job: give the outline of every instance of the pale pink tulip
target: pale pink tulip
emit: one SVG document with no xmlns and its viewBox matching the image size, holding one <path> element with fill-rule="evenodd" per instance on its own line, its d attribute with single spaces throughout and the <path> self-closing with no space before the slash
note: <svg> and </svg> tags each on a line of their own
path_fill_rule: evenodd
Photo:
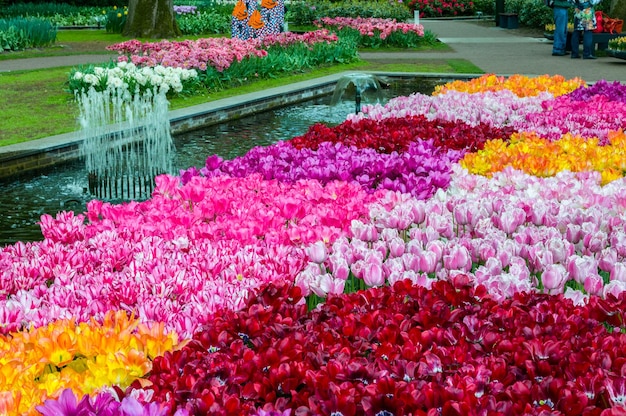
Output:
<svg viewBox="0 0 626 416">
<path fill-rule="evenodd" d="M 325 243 L 321 241 L 317 241 L 311 245 L 307 249 L 307 253 L 310 261 L 314 263 L 321 264 L 325 262 L 328 256 L 327 248 Z"/>
<path fill-rule="evenodd" d="M 582 256 L 572 255 L 567 261 L 567 269 L 571 278 L 573 278 L 577 283 L 582 284 L 588 276 L 597 275 L 598 271 L 598 267 L 597 262 L 594 257 L 588 256 Z"/>
<path fill-rule="evenodd" d="M 546 293 L 553 294 L 563 293 L 565 284 L 569 277 L 567 271 L 563 265 L 559 264 L 551 264 L 546 266 L 541 276 L 541 279 Z"/>
<path fill-rule="evenodd" d="M 622 261 L 623 262 L 616 262 L 613 266 L 612 270 L 610 272 L 610 280 L 613 281 L 619 281 L 625 283 L 626 283 L 626 263 Z"/>
<path fill-rule="evenodd" d="M 448 247 L 448 252 L 443 255 L 443 265 L 446 269 L 451 270 L 457 270 L 468 271 L 471 269 L 472 263 L 471 257 L 469 251 L 464 247 L 456 244 Z"/>
</svg>

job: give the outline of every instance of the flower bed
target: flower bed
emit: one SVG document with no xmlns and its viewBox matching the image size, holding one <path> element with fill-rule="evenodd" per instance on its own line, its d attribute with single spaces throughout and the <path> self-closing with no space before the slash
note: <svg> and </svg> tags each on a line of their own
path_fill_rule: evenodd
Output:
<svg viewBox="0 0 626 416">
<path fill-rule="evenodd" d="M 558 414 L 623 415 L 626 380 L 623 375 L 626 285 L 626 199 L 623 125 L 607 116 L 623 121 L 624 84 L 600 82 L 589 88 L 579 79 L 484 76 L 473 82 L 448 84 L 431 97 L 415 95 L 372 108 L 336 127 L 314 126 L 305 135 L 253 151 L 232 161 L 209 155 L 205 167 L 187 169 L 180 177 L 160 176 L 151 200 L 117 205 L 93 200 L 84 214 L 43 215 L 41 223 L 44 241 L 7 246 L 0 251 L 0 409 L 12 415 L 80 411 L 89 414 L 249 414 L 253 415 L 332 414 Z M 565 114 L 578 106 L 583 109 L 564 120 L 540 116 L 543 111 Z"/>
<path fill-rule="evenodd" d="M 423 25 L 418 25 L 398 22 L 394 19 L 337 17 L 333 18 L 325 17 L 313 22 L 319 27 L 323 27 L 338 31 L 341 36 L 350 36 L 350 32 L 355 32 L 358 39 L 359 46 L 364 47 L 377 48 L 383 46 L 409 47 L 417 47 L 420 43 L 430 41 L 425 38 L 425 33 Z"/>
<path fill-rule="evenodd" d="M 117 65 L 109 68 L 91 66 L 84 68 L 74 69 L 70 75 L 70 91 L 79 91 L 93 87 L 100 90 L 110 87 L 123 87 L 132 94 L 139 90 L 161 88 L 177 93 L 193 93 L 199 83 L 210 89 L 218 89 L 232 84 L 239 85 L 249 80 L 275 77 L 280 73 L 302 71 L 316 66 L 355 60 L 357 55 L 356 45 L 340 41 L 337 37 L 324 29 L 300 35 L 291 33 L 268 36 L 262 40 L 244 40 L 233 38 L 203 38 L 195 40 L 178 41 L 143 42 L 132 40 L 111 46 L 107 48 L 120 54 Z"/>
</svg>

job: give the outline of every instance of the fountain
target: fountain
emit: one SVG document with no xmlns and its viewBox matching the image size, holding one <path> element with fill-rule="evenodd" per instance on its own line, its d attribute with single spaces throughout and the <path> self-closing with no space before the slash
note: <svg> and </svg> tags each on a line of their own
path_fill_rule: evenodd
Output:
<svg viewBox="0 0 626 416">
<path fill-rule="evenodd" d="M 381 91 L 381 80 L 375 75 L 363 73 L 352 73 L 344 76 L 339 79 L 335 88 L 331 101 L 331 105 L 336 105 L 343 100 L 351 100 L 354 96 L 355 108 L 355 113 L 361 112 L 361 102 L 369 104 L 381 103 L 383 97 Z"/>
<path fill-rule="evenodd" d="M 90 194 L 103 199 L 137 199 L 146 198 L 151 194 L 153 187 L 153 179 L 156 175 L 171 171 L 171 160 L 174 149 L 168 116 L 168 102 L 164 92 L 149 91 L 131 96 L 126 90 L 109 88 L 99 93 L 91 88 L 86 92 L 77 93 L 80 111 L 81 134 L 85 138 L 81 150 L 88 176 L 88 186 Z"/>
</svg>

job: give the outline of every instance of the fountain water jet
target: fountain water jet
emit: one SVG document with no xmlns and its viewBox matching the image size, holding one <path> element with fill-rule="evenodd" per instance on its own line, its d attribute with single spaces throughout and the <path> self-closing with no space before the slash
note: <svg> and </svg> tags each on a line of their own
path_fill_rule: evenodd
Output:
<svg viewBox="0 0 626 416">
<path fill-rule="evenodd" d="M 354 98 L 355 106 L 355 114 L 361 112 L 361 103 L 373 104 L 382 102 L 383 98 L 381 84 L 379 78 L 372 74 L 360 73 L 352 73 L 341 77 L 337 83 L 331 101 L 331 105 L 335 105 L 344 99 L 349 100 Z"/>
<path fill-rule="evenodd" d="M 91 87 L 87 92 L 83 91 L 75 96 L 79 102 L 81 131 L 84 140 L 81 150 L 89 180 L 89 192 L 99 198 L 120 199 L 137 199 L 149 197 L 154 186 L 153 178 L 159 174 L 171 171 L 172 158 L 174 147 L 168 115 L 169 103 L 164 92 L 149 91 L 132 95 L 124 88 L 109 88 L 99 93 Z"/>
</svg>

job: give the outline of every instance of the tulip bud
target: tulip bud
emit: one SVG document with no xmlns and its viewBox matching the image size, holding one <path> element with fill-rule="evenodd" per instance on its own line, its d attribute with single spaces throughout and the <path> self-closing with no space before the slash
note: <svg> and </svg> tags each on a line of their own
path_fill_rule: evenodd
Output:
<svg viewBox="0 0 626 416">
<path fill-rule="evenodd" d="M 563 293 L 566 281 L 567 281 L 568 277 L 567 271 L 563 265 L 557 264 L 549 264 L 545 269 L 541 276 L 544 289 L 547 293 L 552 294 Z"/>
<path fill-rule="evenodd" d="M 365 272 L 363 274 L 363 279 L 366 285 L 372 287 L 383 286 L 385 279 L 383 274 L 382 265 L 377 263 L 367 264 Z"/>
<path fill-rule="evenodd" d="M 621 262 L 613 264 L 613 268 L 610 272 L 610 280 L 613 281 L 618 281 L 626 283 L 626 263 L 622 262 Z"/>
<path fill-rule="evenodd" d="M 327 249 L 325 243 L 321 241 L 319 241 L 308 247 L 307 251 L 310 261 L 318 264 L 322 264 L 327 258 Z"/>
<path fill-rule="evenodd" d="M 405 244 L 404 240 L 400 239 L 402 238 L 397 237 L 389 241 L 389 255 L 392 257 L 400 257 L 404 254 L 406 245 Z"/>
<path fill-rule="evenodd" d="M 448 253 L 443 256 L 443 266 L 448 270 L 460 270 L 467 271 L 471 270 L 472 262 L 471 257 L 468 250 L 464 246 L 458 245 L 453 245 L 450 249 Z"/>
<path fill-rule="evenodd" d="M 592 275 L 597 275 L 598 268 L 596 260 L 592 257 L 588 256 L 582 256 L 573 255 L 568 259 L 567 264 L 567 269 L 570 275 L 577 283 L 582 284 L 586 277 Z"/>
<path fill-rule="evenodd" d="M 433 273 L 437 270 L 437 265 L 439 261 L 437 253 L 430 251 L 426 250 L 421 253 L 420 258 L 419 269 L 423 272 L 428 274 Z"/>
<path fill-rule="evenodd" d="M 597 274 L 593 275 L 589 275 L 584 279 L 583 286 L 586 292 L 591 295 L 601 295 L 603 291 L 604 286 L 602 277 Z"/>
</svg>

